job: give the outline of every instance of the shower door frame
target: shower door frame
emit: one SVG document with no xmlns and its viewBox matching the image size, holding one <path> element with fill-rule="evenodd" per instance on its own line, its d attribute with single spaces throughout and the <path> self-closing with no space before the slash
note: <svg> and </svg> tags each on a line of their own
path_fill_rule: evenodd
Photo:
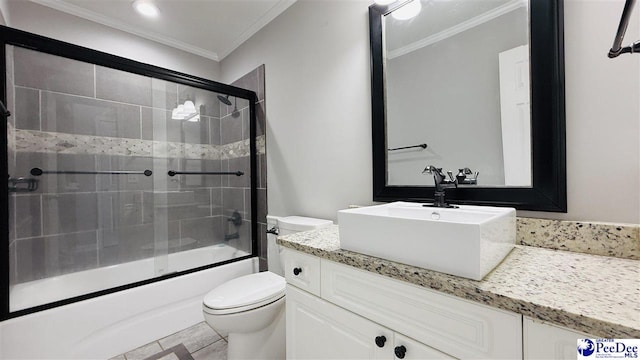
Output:
<svg viewBox="0 0 640 360">
<path fill-rule="evenodd" d="M 257 175 L 256 118 L 257 93 L 252 91 L 164 68 L 151 65 L 103 52 L 0 25 L 0 64 L 2 70 L 0 76 L 0 100 L 7 105 L 6 46 L 11 45 L 67 58 L 166 81 L 245 99 L 249 101 L 250 119 L 250 162 L 251 226 L 251 254 L 233 259 L 160 276 L 145 280 L 119 286 L 45 304 L 12 312 L 9 309 L 10 282 L 9 243 L 9 192 L 0 190 L 0 322 L 9 319 L 49 309 L 140 286 L 258 256 L 257 195 Z M 0 188 L 8 189 L 8 172 L 7 137 L 7 126 L 0 126 Z M 0 115 L 6 125 L 7 117 Z"/>
</svg>

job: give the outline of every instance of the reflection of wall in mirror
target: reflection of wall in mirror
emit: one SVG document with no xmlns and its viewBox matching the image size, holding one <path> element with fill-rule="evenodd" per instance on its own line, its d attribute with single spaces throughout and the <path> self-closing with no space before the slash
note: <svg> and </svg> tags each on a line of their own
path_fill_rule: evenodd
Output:
<svg viewBox="0 0 640 360">
<path fill-rule="evenodd" d="M 528 43 L 528 17 L 526 8 L 520 8 L 445 39 L 403 55 L 386 60 L 386 77 L 387 144 L 391 148 L 426 142 L 430 146 L 425 150 L 414 150 L 388 152 L 388 185 L 413 185 L 418 186 L 433 185 L 433 178 L 420 174 L 425 165 L 429 164 L 456 172 L 460 168 L 468 167 L 480 173 L 478 185 L 505 185 L 505 180 L 500 112 L 500 87 L 498 53 Z"/>
</svg>

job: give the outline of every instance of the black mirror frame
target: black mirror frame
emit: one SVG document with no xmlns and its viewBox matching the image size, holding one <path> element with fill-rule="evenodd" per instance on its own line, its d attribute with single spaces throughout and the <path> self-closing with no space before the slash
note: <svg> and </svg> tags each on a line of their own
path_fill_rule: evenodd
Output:
<svg viewBox="0 0 640 360">
<path fill-rule="evenodd" d="M 523 188 L 517 187 L 461 187 L 454 189 L 447 189 L 447 199 L 455 203 L 498 206 L 509 206 L 517 209 L 556 212 L 567 212 L 566 175 L 564 68 L 563 14 L 563 0 L 530 0 L 530 23 L 532 126 L 532 152 L 533 182 L 532 187 Z M 373 200 L 385 202 L 399 200 L 422 201 L 433 201 L 434 187 L 404 186 L 390 186 L 386 185 L 387 173 L 387 155 L 385 105 L 383 40 L 383 17 L 404 2 L 400 1 L 387 6 L 371 5 L 369 11 L 372 81 L 371 89 L 372 103 L 373 183 Z"/>
</svg>

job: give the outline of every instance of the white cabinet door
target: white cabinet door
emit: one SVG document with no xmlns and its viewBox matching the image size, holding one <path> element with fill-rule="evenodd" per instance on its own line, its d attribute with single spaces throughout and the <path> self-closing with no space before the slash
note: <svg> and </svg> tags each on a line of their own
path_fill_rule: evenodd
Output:
<svg viewBox="0 0 640 360">
<path fill-rule="evenodd" d="M 394 353 L 395 359 L 414 360 L 448 359 L 456 359 L 448 355 L 407 337 L 397 333 L 395 333 Z"/>
<path fill-rule="evenodd" d="M 537 322 L 525 317 L 523 320 L 524 356 L 525 360 L 543 359 L 547 360 L 576 359 L 577 355 L 577 340 L 587 338 L 596 338 L 593 336 L 577 332 L 567 329 Z"/>
<path fill-rule="evenodd" d="M 394 339 L 392 331 L 341 308 L 287 284 L 286 304 L 286 335 L 287 359 L 392 359 Z M 381 348 L 376 343 L 376 337 L 385 337 L 384 343 Z"/>
</svg>

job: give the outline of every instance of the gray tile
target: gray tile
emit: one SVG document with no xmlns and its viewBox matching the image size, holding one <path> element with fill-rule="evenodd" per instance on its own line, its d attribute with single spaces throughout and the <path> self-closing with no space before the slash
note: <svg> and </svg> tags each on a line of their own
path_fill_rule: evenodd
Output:
<svg viewBox="0 0 640 360">
<path fill-rule="evenodd" d="M 257 92 L 258 100 L 260 101 L 265 99 L 265 65 L 263 64 L 257 68 L 258 85 L 257 89 L 255 91 Z"/>
<path fill-rule="evenodd" d="M 221 187 L 221 178 L 224 176 L 216 175 L 179 175 L 175 176 L 180 180 L 180 189 L 186 189 L 208 187 Z M 180 159 L 181 165 L 179 169 L 183 171 L 194 172 L 221 172 L 221 160 L 215 160 L 185 159 Z"/>
<path fill-rule="evenodd" d="M 228 187 L 234 187 L 245 188 L 250 187 L 251 181 L 251 177 L 250 156 L 244 157 L 229 159 L 229 171 L 233 172 L 240 171 L 245 174 L 241 176 L 229 175 L 229 182 Z"/>
<path fill-rule="evenodd" d="M 14 115 L 16 111 L 15 89 L 15 85 L 10 77 L 10 73 L 6 73 L 6 101 L 7 101 L 6 105 L 8 110 Z M 15 127 L 15 116 L 11 116 L 7 119 L 8 123 L 9 123 Z"/>
<path fill-rule="evenodd" d="M 155 113 L 151 108 L 143 107 L 141 109 L 141 139 L 148 140 L 157 140 L 161 141 L 165 140 L 166 136 L 166 129 L 156 129 L 156 131 L 161 131 L 163 132 L 154 134 L 154 124 L 153 120 L 154 116 L 158 116 L 165 121 L 167 120 L 166 115 L 167 117 L 166 111 L 157 109 L 156 109 Z"/>
<path fill-rule="evenodd" d="M 109 360 L 126 360 L 125 356 L 123 355 L 125 354 L 120 354 L 122 355 L 119 355 L 115 357 L 110 358 Z"/>
<path fill-rule="evenodd" d="M 228 345 L 226 341 L 220 340 L 192 354 L 194 360 L 227 360 Z"/>
<path fill-rule="evenodd" d="M 241 117 L 234 118 L 232 114 L 221 118 L 221 144 L 227 144 L 236 142 L 242 140 L 243 133 L 242 126 L 242 121 Z"/>
<path fill-rule="evenodd" d="M 39 91 L 32 89 L 19 87 L 15 87 L 15 112 L 13 113 L 16 123 L 16 128 L 21 129 L 40 130 L 40 104 Z"/>
<path fill-rule="evenodd" d="M 215 145 L 220 145 L 221 143 L 220 118 L 215 117 L 211 117 L 210 119 L 209 117 L 210 131 L 210 144 Z"/>
<path fill-rule="evenodd" d="M 153 176 L 137 175 L 123 175 L 107 174 L 105 175 L 97 175 L 97 185 L 99 191 L 147 190 L 154 188 L 154 180 Z M 153 165 L 153 158 L 147 157 L 123 156 L 98 155 L 96 158 L 96 169 L 99 171 L 115 171 L 119 170 L 130 171 L 137 171 L 154 170 Z M 167 174 L 154 174 L 164 176 Z"/>
<path fill-rule="evenodd" d="M 200 114 L 213 117 L 219 117 L 219 106 L 220 102 L 217 98 L 217 93 L 202 89 L 182 85 L 178 85 L 178 103 L 182 104 L 187 100 L 193 101 Z"/>
<path fill-rule="evenodd" d="M 247 188 L 248 189 L 244 189 L 244 207 L 246 215 L 246 219 L 250 220 L 252 215 L 251 212 L 251 189 Z"/>
<path fill-rule="evenodd" d="M 17 279 L 16 260 L 15 262 L 16 256 L 16 252 L 17 242 L 14 241 L 10 243 L 9 248 L 9 285 L 13 285 L 17 283 Z"/>
<path fill-rule="evenodd" d="M 212 188 L 211 191 L 211 206 L 212 210 L 211 214 L 212 216 L 221 215 L 223 214 L 223 206 L 222 189 L 220 188 Z"/>
<path fill-rule="evenodd" d="M 46 235 L 67 233 L 94 230 L 98 229 L 98 215 L 99 211 L 110 211 L 110 209 L 98 209 L 97 193 L 80 193 L 77 194 L 43 195 L 42 203 L 43 209 L 43 233 Z"/>
<path fill-rule="evenodd" d="M 243 76 L 232 83 L 232 85 L 245 89 L 257 92 L 259 84 L 258 79 L 258 69 L 256 68 Z"/>
<path fill-rule="evenodd" d="M 14 193 L 10 193 L 8 199 L 8 204 L 7 209 L 8 207 L 9 236 L 9 240 L 12 241 L 16 239 L 16 220 L 15 207 L 17 195 Z M 221 203 L 221 192 L 220 194 L 220 205 Z"/>
<path fill-rule="evenodd" d="M 244 189 L 236 188 L 223 188 L 223 212 L 225 216 L 230 216 L 233 211 L 236 210 L 244 213 Z"/>
<path fill-rule="evenodd" d="M 37 167 L 44 170 L 57 171 L 92 171 L 96 169 L 95 160 L 95 155 L 73 154 L 28 153 L 18 152 L 16 155 L 16 176 L 23 177 L 31 177 L 30 170 Z M 88 174 L 48 174 L 36 178 L 39 183 L 36 193 L 61 193 L 84 192 L 94 192 L 96 189 L 96 175 Z"/>
<path fill-rule="evenodd" d="M 99 258 L 100 266 L 105 266 L 117 264 L 153 257 L 156 246 L 156 241 L 161 238 L 168 239 L 169 245 L 169 249 L 172 253 L 175 248 L 172 244 L 179 244 L 179 226 L 178 222 L 167 222 L 164 234 L 157 234 L 154 224 L 147 224 L 139 226 L 126 227 L 109 230 L 98 230 Z"/>
<path fill-rule="evenodd" d="M 127 360 L 142 360 L 157 353 L 163 351 L 157 341 L 152 343 L 148 344 L 128 352 L 124 354 Z"/>
<path fill-rule="evenodd" d="M 17 240 L 16 256 L 17 282 L 23 282 L 80 271 L 97 267 L 97 250 L 96 231 L 91 231 L 55 236 L 24 239 Z"/>
<path fill-rule="evenodd" d="M 42 235 L 41 199 L 39 195 L 21 195 L 16 197 L 16 207 L 15 216 L 16 222 L 15 229 L 17 238 L 22 238 L 38 236 Z"/>
<path fill-rule="evenodd" d="M 182 191 L 185 199 L 189 196 L 191 200 L 178 202 L 169 200 L 165 192 L 144 192 L 143 204 L 144 218 L 145 223 L 150 222 L 154 218 L 156 222 L 159 219 L 165 219 L 168 221 L 198 218 L 203 218 L 211 215 L 211 196 L 208 189 L 193 189 Z"/>
<path fill-rule="evenodd" d="M 169 82 L 154 78 L 152 80 L 152 107 L 156 108 L 160 108 L 168 110 L 171 110 L 177 107 L 178 103 L 177 95 L 178 87 L 176 83 Z"/>
<path fill-rule="evenodd" d="M 41 93 L 42 107 L 41 112 L 42 130 L 47 131 L 60 132 L 72 134 L 91 135 L 130 138 L 140 138 L 140 107 L 136 106 L 80 97 L 56 93 L 45 92 Z"/>
<path fill-rule="evenodd" d="M 266 259 L 268 255 L 267 232 L 266 234 L 267 229 L 267 225 L 265 224 L 258 224 L 258 256 Z"/>
<path fill-rule="evenodd" d="M 239 250 L 251 253 L 252 240 L 251 237 L 251 221 L 243 221 L 241 225 L 235 227 L 236 230 L 239 236 L 240 237 L 229 241 L 228 242 L 229 245 Z"/>
<path fill-rule="evenodd" d="M 250 137 L 250 114 L 249 109 L 248 107 L 241 110 L 241 117 L 243 125 L 243 140 L 251 138 Z"/>
<path fill-rule="evenodd" d="M 15 47 L 15 81 L 16 85 L 71 94 L 86 96 L 94 96 L 94 66 L 91 64 L 27 49 Z"/>
<path fill-rule="evenodd" d="M 100 66 L 96 66 L 96 98 L 145 106 L 151 106 L 152 102 L 151 77 L 144 76 L 123 71 Z"/>
<path fill-rule="evenodd" d="M 266 217 L 268 213 L 267 204 L 268 204 L 267 199 L 267 193 L 266 189 L 257 189 L 257 217 L 258 215 L 257 221 L 261 223 L 266 223 Z"/>
<path fill-rule="evenodd" d="M 182 133 L 182 138 L 181 142 L 193 144 L 209 144 L 209 117 L 202 117 L 199 122 L 183 121 L 177 121 L 181 125 L 180 129 Z"/>
<path fill-rule="evenodd" d="M 109 229 L 113 230 L 119 228 L 141 225 L 143 220 L 142 205 L 142 192 L 128 192 L 121 191 L 117 192 L 110 192 L 98 193 L 98 206 L 100 210 L 100 221 L 99 225 L 100 229 Z"/>
<path fill-rule="evenodd" d="M 198 122 L 193 122 L 181 120 L 173 120 L 171 117 L 171 111 L 160 110 L 158 109 L 142 108 L 142 118 L 144 137 L 146 139 L 160 141 L 166 141 L 184 143 L 190 143 L 209 144 L 209 117 L 204 117 Z M 151 125 L 152 130 L 148 129 Z"/>
<path fill-rule="evenodd" d="M 261 188 L 267 188 L 267 171 L 266 154 L 260 154 L 257 156 L 258 166 L 259 178 L 259 182 L 258 187 Z"/>
<path fill-rule="evenodd" d="M 181 220 L 181 239 L 188 241 L 194 240 L 197 242 L 196 247 L 203 247 L 218 244 L 222 242 L 225 234 L 231 234 L 235 232 L 232 224 L 227 222 L 225 217 L 220 216 L 213 217 L 209 217 L 199 219 Z"/>
<path fill-rule="evenodd" d="M 256 104 L 256 136 L 258 136 L 265 135 L 266 131 L 266 105 L 265 101 L 262 101 Z"/>
<path fill-rule="evenodd" d="M 201 323 L 159 340 L 159 342 L 164 349 L 167 349 L 181 343 L 185 346 L 190 353 L 195 352 L 222 339 L 222 338 L 205 323 L 201 321 Z"/>
</svg>

